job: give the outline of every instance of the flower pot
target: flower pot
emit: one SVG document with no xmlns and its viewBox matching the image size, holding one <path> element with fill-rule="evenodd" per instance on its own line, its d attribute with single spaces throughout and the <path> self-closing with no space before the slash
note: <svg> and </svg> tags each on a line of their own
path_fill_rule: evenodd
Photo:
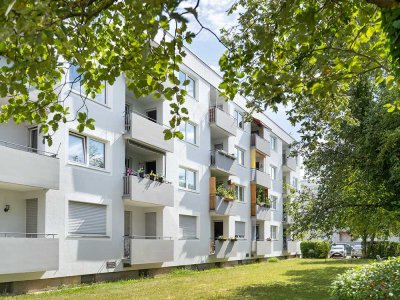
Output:
<svg viewBox="0 0 400 300">
<path fill-rule="evenodd" d="M 234 198 L 232 197 L 224 197 L 224 201 L 229 201 L 227 202 L 231 201 L 234 201 Z"/>
</svg>

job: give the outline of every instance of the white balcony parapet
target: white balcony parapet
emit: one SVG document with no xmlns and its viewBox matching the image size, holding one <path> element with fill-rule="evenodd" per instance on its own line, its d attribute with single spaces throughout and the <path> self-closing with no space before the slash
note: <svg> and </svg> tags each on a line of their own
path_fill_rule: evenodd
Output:
<svg viewBox="0 0 400 300">
<path fill-rule="evenodd" d="M 283 167 L 286 168 L 287 168 L 292 171 L 296 171 L 296 161 L 294 157 L 287 156 L 286 153 L 283 153 L 282 155 L 282 159 Z"/>
<path fill-rule="evenodd" d="M 1 251 L 0 260 L 0 274 L 12 274 L 34 272 L 42 272 L 54 270 L 58 270 L 59 266 L 59 240 L 56 234 L 30 233 L 12 233 L 4 232 L 0 234 L 0 247 Z"/>
<path fill-rule="evenodd" d="M 252 251 L 254 256 L 261 256 L 270 255 L 271 253 L 271 242 L 266 240 L 253 240 L 252 243 Z"/>
<path fill-rule="evenodd" d="M 227 175 L 236 175 L 236 156 L 228 153 L 223 150 L 213 150 L 215 151 L 211 151 L 210 159 L 211 157 L 210 167 L 214 169 L 224 173 Z"/>
<path fill-rule="evenodd" d="M 271 154 L 271 149 L 270 142 L 266 140 L 257 134 L 255 133 L 254 132 L 251 136 L 251 146 L 255 147 L 259 152 L 261 152 L 266 155 L 270 156 Z"/>
<path fill-rule="evenodd" d="M 270 189 L 272 185 L 270 174 L 267 174 L 267 173 L 257 169 L 251 169 L 251 180 L 257 184 L 258 185 Z"/>
<path fill-rule="evenodd" d="M 172 237 L 154 236 L 136 236 L 124 237 L 124 259 L 131 265 L 140 264 L 159 263 L 166 262 L 174 260 L 174 241 Z"/>
<path fill-rule="evenodd" d="M 212 128 L 214 126 L 220 129 L 220 133 L 226 136 L 236 136 L 236 131 L 237 129 L 236 122 L 235 118 L 226 112 L 219 108 L 215 106 L 213 106 L 209 108 L 209 122 Z"/>
<path fill-rule="evenodd" d="M 123 196 L 127 204 L 134 203 L 143 206 L 167 206 L 174 207 L 174 187 L 171 183 L 167 182 L 161 182 L 145 177 L 131 175 L 129 176 L 123 176 Z"/>
<path fill-rule="evenodd" d="M 7 184 L 19 186 L 22 189 L 59 189 L 59 160 L 55 154 L 28 147 L 4 141 L 0 141 L 0 164 L 1 168 L 0 177 L 0 182 Z"/>
<path fill-rule="evenodd" d="M 125 131 L 127 132 L 126 136 L 138 142 L 165 152 L 174 152 L 174 139 L 165 140 L 164 130 L 168 128 L 168 127 L 147 117 L 136 112 L 125 112 Z"/>
<path fill-rule="evenodd" d="M 236 257 L 237 255 L 238 245 L 237 241 L 228 240 L 224 241 L 216 240 L 211 242 L 214 246 L 214 253 L 212 253 L 215 257 L 216 258 L 225 258 Z"/>
</svg>

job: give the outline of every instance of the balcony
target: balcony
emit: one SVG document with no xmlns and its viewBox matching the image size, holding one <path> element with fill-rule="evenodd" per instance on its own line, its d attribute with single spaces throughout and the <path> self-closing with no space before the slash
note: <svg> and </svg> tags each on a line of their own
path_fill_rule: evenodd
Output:
<svg viewBox="0 0 400 300">
<path fill-rule="evenodd" d="M 228 153 L 222 150 L 211 151 L 211 162 L 210 166 L 212 170 L 213 170 L 221 175 L 229 176 L 230 175 L 236 175 L 236 156 Z"/>
<path fill-rule="evenodd" d="M 254 256 L 261 256 L 270 255 L 271 253 L 271 241 L 262 240 L 258 240 L 256 241 L 252 241 L 252 251 Z"/>
<path fill-rule="evenodd" d="M 0 247 L 1 251 L 0 262 L 0 274 L 10 274 L 34 272 L 43 272 L 53 270 L 58 270 L 59 266 L 59 239 L 55 237 L 57 235 L 49 234 L 0 233 Z"/>
<path fill-rule="evenodd" d="M 271 151 L 270 142 L 259 136 L 258 134 L 254 133 L 251 136 L 251 145 L 253 148 L 254 146 L 256 150 L 264 154 L 269 156 L 271 155 Z"/>
<path fill-rule="evenodd" d="M 140 264 L 161 263 L 175 260 L 174 259 L 174 240 L 170 237 L 145 237 L 133 236 L 131 237 L 125 237 L 124 242 L 124 259 L 128 264 L 133 265 Z"/>
<path fill-rule="evenodd" d="M 125 129 L 127 133 L 125 136 L 147 146 L 153 147 L 161 151 L 166 152 L 174 152 L 174 143 L 173 139 L 167 140 L 164 139 L 164 135 L 163 131 L 167 128 L 165 126 L 135 112 L 129 112 L 125 114 Z"/>
<path fill-rule="evenodd" d="M 167 182 L 159 182 L 151 179 L 145 176 L 143 177 L 131 175 L 132 176 L 123 176 L 123 197 L 126 205 L 135 205 L 144 207 L 161 206 L 165 206 L 174 207 L 174 187 L 171 183 Z"/>
<path fill-rule="evenodd" d="M 261 206 L 257 204 L 256 207 L 256 219 L 259 220 L 266 221 L 270 221 L 271 219 L 271 217 L 270 208 L 266 206 Z"/>
<path fill-rule="evenodd" d="M 0 141 L 0 164 L 1 168 L 0 177 L 0 186 L 3 188 L 23 191 L 27 190 L 48 189 L 59 189 L 59 160 L 55 154 L 3 141 Z"/>
<path fill-rule="evenodd" d="M 285 153 L 282 155 L 282 159 L 283 167 L 284 171 L 296 171 L 296 161 L 294 157 L 288 157 Z"/>
<path fill-rule="evenodd" d="M 251 180 L 259 186 L 270 189 L 271 187 L 271 179 L 270 175 L 260 170 L 255 169 L 251 169 Z"/>
<path fill-rule="evenodd" d="M 223 241 L 216 240 L 211 242 L 212 244 L 212 255 L 213 253 L 215 258 L 225 258 L 236 257 L 237 255 L 237 251 L 238 245 L 237 241 L 229 241 L 231 240 Z"/>
<path fill-rule="evenodd" d="M 227 201 L 223 199 L 225 198 L 216 195 L 215 200 L 215 208 L 210 211 L 212 211 L 211 215 L 217 215 L 234 216 L 241 215 L 245 212 L 244 208 L 245 204 L 237 201 Z"/>
<path fill-rule="evenodd" d="M 209 121 L 212 132 L 212 134 L 216 137 L 223 137 L 236 136 L 236 121 L 231 115 L 215 106 L 209 108 Z"/>
</svg>

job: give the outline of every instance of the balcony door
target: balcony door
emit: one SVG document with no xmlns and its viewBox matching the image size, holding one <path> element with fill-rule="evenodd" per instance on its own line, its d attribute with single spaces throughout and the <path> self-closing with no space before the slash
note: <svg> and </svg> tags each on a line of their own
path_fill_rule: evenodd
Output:
<svg viewBox="0 0 400 300">
<path fill-rule="evenodd" d="M 38 231 L 37 225 L 38 221 L 38 199 L 27 199 L 26 202 L 26 229 L 27 237 L 31 237 L 34 238 L 38 236 L 36 234 Z"/>
<path fill-rule="evenodd" d="M 223 221 L 214 221 L 214 239 L 218 238 L 219 236 L 223 236 L 224 234 Z"/>
<path fill-rule="evenodd" d="M 145 236 L 150 239 L 152 239 L 156 238 L 157 234 L 156 225 L 156 212 L 147 212 L 149 213 L 145 213 Z"/>
<path fill-rule="evenodd" d="M 28 129 L 29 135 L 28 147 L 30 148 L 30 151 L 35 152 L 37 152 L 38 146 L 38 129 L 37 127 L 33 127 Z"/>
<path fill-rule="evenodd" d="M 145 170 L 146 174 L 150 174 L 151 172 L 156 173 L 157 165 L 156 166 L 156 161 L 149 161 L 145 162 Z"/>
<path fill-rule="evenodd" d="M 130 236 L 132 235 L 131 228 L 131 211 L 125 211 L 124 214 L 124 236 Z"/>
</svg>

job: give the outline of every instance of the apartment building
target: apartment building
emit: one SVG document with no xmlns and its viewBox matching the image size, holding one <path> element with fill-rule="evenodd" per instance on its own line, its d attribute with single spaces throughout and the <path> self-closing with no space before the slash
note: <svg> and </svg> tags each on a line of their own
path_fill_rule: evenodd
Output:
<svg viewBox="0 0 400 300">
<path fill-rule="evenodd" d="M 253 260 L 273 256 L 293 255 L 299 253 L 299 245 L 285 233 L 290 222 L 283 210 L 286 183 L 296 187 L 300 176 L 300 160 L 288 155 L 293 138 L 263 114 L 255 114 L 252 122 L 244 122 L 245 99 L 239 96 L 231 103 L 220 97 L 217 87 L 221 81 L 220 76 L 188 50 L 179 76 L 190 81 L 185 105 L 189 111 L 189 121 L 180 127 L 185 136 L 184 140 L 164 140 L 163 132 L 170 118 L 169 102 L 148 97 L 137 99 L 127 90 L 123 75 L 112 85 L 107 84 L 103 93 L 86 102 L 90 116 L 96 120 L 96 129 L 78 133 L 75 121 L 63 124 L 54 136 L 52 147 L 42 143 L 36 126 L 8 124 L 0 124 L 0 253 L 0 283 L 33 281 L 38 285 L 87 282 L 93 280 L 94 276 L 120 274 L 131 271 L 157 269 L 167 267 Z M 79 82 L 64 92 L 72 90 L 66 102 L 72 112 L 81 106 Z M 76 71 L 73 67 L 67 76 L 75 77 Z"/>
</svg>

